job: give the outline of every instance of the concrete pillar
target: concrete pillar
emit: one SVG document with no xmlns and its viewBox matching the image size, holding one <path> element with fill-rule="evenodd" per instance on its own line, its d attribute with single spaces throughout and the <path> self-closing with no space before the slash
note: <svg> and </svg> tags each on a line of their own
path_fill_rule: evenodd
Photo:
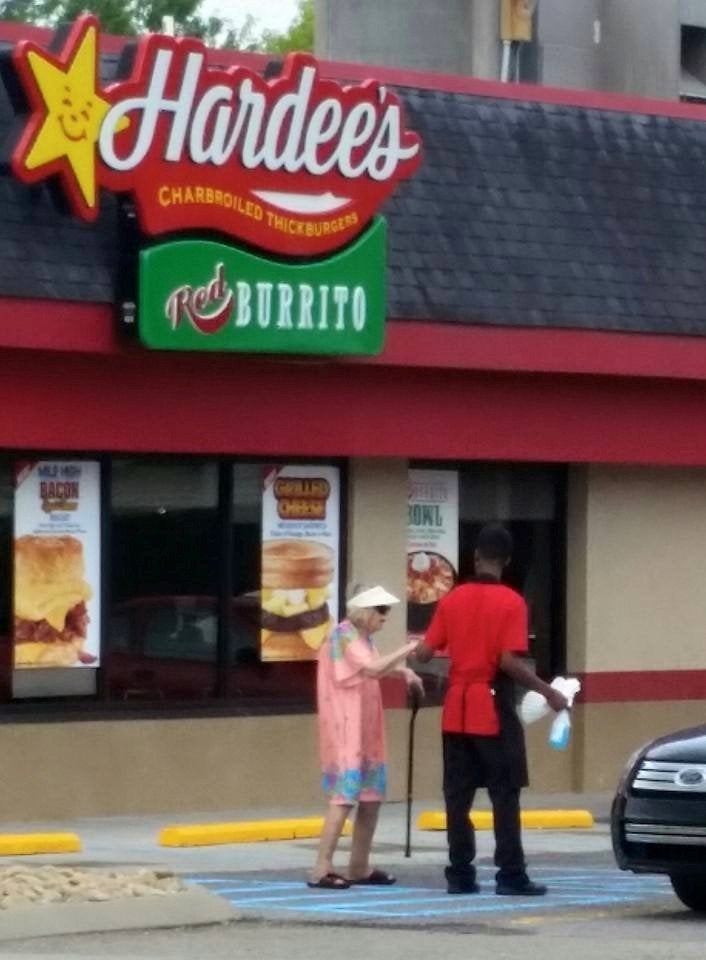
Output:
<svg viewBox="0 0 706 960">
<path fill-rule="evenodd" d="M 467 33 L 469 41 L 470 56 L 466 73 L 472 76 L 484 79 L 497 80 L 500 74 L 500 42 L 499 38 L 500 8 L 500 0 L 469 0 Z"/>
<path fill-rule="evenodd" d="M 347 562 L 350 581 L 374 585 L 379 582 L 403 601 L 393 609 L 385 629 L 380 635 L 378 644 L 381 649 L 391 649 L 406 641 L 406 563 L 408 462 L 401 459 L 355 459 L 350 462 L 349 471 Z"/>
<path fill-rule="evenodd" d="M 315 0 L 315 50 L 321 58 L 420 70 L 459 73 L 468 72 L 470 41 L 468 33 L 470 20 L 470 0 L 438 0 L 433 4 L 426 0 L 340 0 Z M 478 0 L 479 4 L 497 8 L 498 0 Z M 484 22 L 483 14 L 479 13 L 479 22 Z"/>
</svg>

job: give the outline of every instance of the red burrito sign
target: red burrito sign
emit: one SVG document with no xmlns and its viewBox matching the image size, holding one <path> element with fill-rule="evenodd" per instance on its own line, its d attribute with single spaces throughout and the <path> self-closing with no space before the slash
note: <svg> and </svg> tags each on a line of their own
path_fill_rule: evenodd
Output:
<svg viewBox="0 0 706 960">
<path fill-rule="evenodd" d="M 30 184 L 58 173 L 74 213 L 89 222 L 98 216 L 100 187 L 133 195 L 141 226 L 149 235 L 179 230 L 215 229 L 274 253 L 301 256 L 321 255 L 341 248 L 360 233 L 400 180 L 412 176 L 422 159 L 418 135 L 406 129 L 400 101 L 392 91 L 375 81 L 344 87 L 323 77 L 315 58 L 301 53 L 288 56 L 281 77 L 268 81 L 246 68 L 215 69 L 207 64 L 207 50 L 199 40 L 153 35 L 140 39 L 130 77 L 102 88 L 98 76 L 98 21 L 86 15 L 75 22 L 58 58 L 30 42 L 20 42 L 13 52 L 14 64 L 29 102 L 31 115 L 11 158 L 14 175 Z"/>
</svg>

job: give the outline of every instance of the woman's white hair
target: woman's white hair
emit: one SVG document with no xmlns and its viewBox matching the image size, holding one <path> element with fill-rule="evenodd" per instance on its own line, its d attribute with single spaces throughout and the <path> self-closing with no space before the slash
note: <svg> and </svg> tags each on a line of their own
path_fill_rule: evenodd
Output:
<svg viewBox="0 0 706 960">
<path fill-rule="evenodd" d="M 351 602 L 351 598 L 355 597 L 359 595 L 370 588 L 369 584 L 351 583 L 346 591 L 347 600 L 346 609 L 347 618 L 358 628 L 367 628 L 370 612 L 370 608 L 359 607 Z"/>
</svg>

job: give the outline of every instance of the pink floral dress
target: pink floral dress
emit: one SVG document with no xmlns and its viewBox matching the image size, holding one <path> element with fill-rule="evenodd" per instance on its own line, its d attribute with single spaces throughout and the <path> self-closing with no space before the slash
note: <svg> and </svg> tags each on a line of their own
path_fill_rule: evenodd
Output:
<svg viewBox="0 0 706 960">
<path fill-rule="evenodd" d="M 318 660 L 317 689 L 322 785 L 332 803 L 347 805 L 361 801 L 382 801 L 385 795 L 387 774 L 383 708 L 379 681 L 363 674 L 363 668 L 378 655 L 371 638 L 361 634 L 349 621 L 343 620 L 332 632 L 320 650 Z"/>
</svg>

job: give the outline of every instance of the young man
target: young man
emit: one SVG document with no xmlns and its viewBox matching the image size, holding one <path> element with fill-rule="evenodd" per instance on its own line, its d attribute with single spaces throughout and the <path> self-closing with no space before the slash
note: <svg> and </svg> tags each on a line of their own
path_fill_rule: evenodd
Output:
<svg viewBox="0 0 706 960">
<path fill-rule="evenodd" d="M 512 554 L 512 540 L 508 531 L 498 524 L 488 524 L 479 533 L 474 556 L 475 576 L 470 582 L 457 586 L 441 599 L 425 637 L 415 656 L 425 663 L 438 651 L 445 650 L 450 660 L 449 681 L 442 716 L 443 757 L 449 864 L 445 871 L 449 894 L 470 894 L 478 892 L 474 862 L 476 852 L 474 830 L 469 817 L 476 789 L 487 786 L 494 814 L 496 881 L 497 895 L 543 895 L 547 887 L 531 881 L 527 875 L 520 828 L 520 789 L 528 783 L 523 729 L 515 710 L 513 680 L 544 695 L 552 708 L 557 711 L 567 706 L 566 698 L 535 675 L 517 655 L 527 653 L 528 640 L 527 608 L 522 596 L 499 582 Z"/>
</svg>

